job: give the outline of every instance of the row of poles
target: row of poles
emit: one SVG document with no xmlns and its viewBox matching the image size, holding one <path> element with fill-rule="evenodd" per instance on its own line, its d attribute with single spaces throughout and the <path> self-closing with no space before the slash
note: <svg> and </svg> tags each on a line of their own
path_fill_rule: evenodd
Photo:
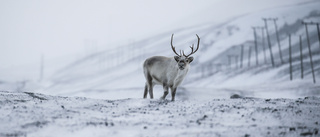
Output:
<svg viewBox="0 0 320 137">
<path fill-rule="evenodd" d="M 130 41 L 130 46 L 122 46 L 118 48 L 107 51 L 103 51 L 98 49 L 97 42 L 94 40 L 85 40 L 84 45 L 85 43 L 85 56 L 89 61 L 93 62 L 97 62 L 97 65 L 91 65 L 95 67 L 93 68 L 105 70 L 111 69 L 126 62 L 130 60 L 136 60 L 140 61 L 145 59 L 147 55 L 146 53 L 146 49 L 144 48 L 138 47 L 138 45 L 136 45 L 134 41 Z M 44 55 L 41 55 L 40 60 L 39 78 L 38 81 L 42 81 L 43 80 L 45 75 L 44 70 L 45 66 Z M 79 58 L 81 57 L 76 57 Z"/>
<path fill-rule="evenodd" d="M 252 27 L 254 34 L 255 54 L 256 58 L 256 65 L 258 65 L 259 64 L 258 59 L 258 49 L 257 38 L 257 34 L 256 30 L 259 29 L 261 30 L 263 40 L 262 44 L 263 43 L 264 58 L 265 63 L 267 62 L 266 58 L 266 54 L 264 42 L 264 30 L 266 30 L 268 44 L 270 55 L 271 62 L 273 67 L 275 66 L 274 58 L 272 48 L 269 32 L 268 25 L 268 21 L 272 21 L 274 24 L 276 35 L 277 42 L 279 51 L 280 59 L 282 65 L 284 63 L 282 54 L 280 40 L 278 32 L 278 27 L 276 21 L 279 19 L 275 18 L 263 18 L 263 19 L 265 26 L 263 27 Z"/>
<path fill-rule="evenodd" d="M 318 36 L 319 44 L 319 56 L 320 54 L 320 34 L 319 23 L 311 22 L 306 22 L 302 21 L 302 24 L 305 25 L 306 34 L 308 47 L 309 55 L 310 62 L 313 79 L 313 82 L 316 83 L 316 79 L 315 76 L 313 60 L 312 56 L 311 45 L 309 36 L 308 27 L 310 25 L 316 25 L 317 27 Z M 304 75 L 303 63 L 302 46 L 302 37 L 300 34 L 299 38 L 300 52 L 300 56 L 301 74 L 301 79 L 303 79 Z M 289 50 L 290 68 L 290 80 L 293 80 L 292 69 L 292 56 L 291 49 L 292 51 L 291 44 L 291 36 L 289 33 Z"/>
<path fill-rule="evenodd" d="M 268 23 L 272 22 L 274 26 L 275 30 L 276 39 L 279 51 L 280 60 L 281 64 L 284 64 L 283 56 L 282 52 L 277 23 L 278 18 L 261 18 L 264 22 L 264 26 L 258 26 L 252 27 L 254 36 L 254 46 L 256 66 L 260 65 L 259 64 L 258 55 L 258 50 L 257 31 L 260 30 L 262 39 L 262 48 L 264 56 L 264 63 L 267 64 L 267 55 L 266 51 L 269 47 L 270 58 L 272 66 L 275 67 L 274 55 L 273 54 L 271 40 L 268 27 Z M 120 64 L 137 55 L 139 55 L 138 59 L 145 59 L 145 50 L 140 48 L 136 48 L 136 46 L 133 41 L 130 47 L 120 48 L 112 51 L 112 53 L 106 52 L 105 56 L 101 56 L 99 60 L 101 66 L 106 66 L 102 64 L 105 63 L 109 64 L 108 67 L 112 66 L 116 66 Z M 312 69 L 313 82 L 316 83 L 316 80 L 314 70 L 314 66 L 312 56 L 310 41 L 309 37 L 308 26 L 312 25 L 316 25 L 317 27 L 319 42 L 319 49 L 320 47 L 320 40 L 319 23 L 309 22 L 302 22 L 303 25 L 305 25 L 306 35 L 307 40 L 310 59 L 311 71 Z M 235 60 L 236 68 L 239 68 L 239 64 L 238 60 L 240 59 L 240 68 L 244 67 L 243 61 L 244 59 L 244 45 L 241 45 L 241 50 L 240 57 L 238 55 L 228 55 L 228 63 L 230 67 L 232 58 Z M 292 57 L 291 36 L 289 33 L 289 48 L 290 80 L 294 79 L 293 78 L 292 73 Z M 302 40 L 302 35 L 299 36 L 300 42 L 300 52 L 301 74 L 301 78 L 303 79 L 304 67 L 303 69 Z M 43 55 L 41 58 L 40 82 L 43 78 L 43 72 L 44 66 Z M 251 61 L 252 48 L 250 45 L 248 53 L 248 67 L 250 67 Z M 217 71 L 221 70 L 223 64 L 216 64 Z M 268 47 L 265 47 L 265 31 L 267 36 L 267 41 Z M 96 42 L 86 42 L 87 44 L 90 43 L 90 45 L 97 45 Z M 202 75 L 204 75 L 205 68 L 202 68 Z M 213 64 L 210 64 L 209 67 L 212 68 Z M 114 57 L 117 57 L 116 61 L 115 62 Z"/>
<path fill-rule="evenodd" d="M 146 58 L 146 50 L 143 48 L 137 48 L 137 44 L 136 46 L 133 42 L 130 46 L 122 47 L 120 47 L 109 52 L 105 52 L 98 56 L 99 63 L 99 67 L 100 65 L 104 70 L 106 66 L 107 68 L 107 69 L 117 66 L 130 60 L 142 60 Z"/>
<path fill-rule="evenodd" d="M 275 18 L 263 18 L 263 19 L 265 26 L 263 27 L 260 26 L 252 27 L 254 36 L 254 44 L 255 56 L 256 66 L 260 65 L 259 64 L 258 53 L 257 30 L 261 30 L 262 42 L 262 48 L 264 56 L 264 61 L 265 65 L 267 63 L 267 59 L 265 43 L 265 37 L 264 35 L 266 31 L 267 37 L 267 42 L 269 50 L 270 56 L 270 60 L 273 67 L 275 67 L 274 54 L 273 54 L 271 41 L 268 26 L 268 22 L 271 21 L 273 22 L 275 29 L 275 31 L 276 39 L 279 51 L 279 55 L 281 66 L 285 63 L 282 52 L 277 23 L 275 22 L 279 19 Z M 305 25 L 306 36 L 308 47 L 310 61 L 310 65 L 313 78 L 313 82 L 316 83 L 316 79 L 314 70 L 314 66 L 312 56 L 311 45 L 309 35 L 308 26 L 312 25 L 316 25 L 317 27 L 318 36 L 319 44 L 319 52 L 320 50 L 320 36 L 319 23 L 311 22 L 302 22 L 303 25 Z M 240 67 L 241 69 L 244 65 L 243 66 L 244 54 L 244 45 L 241 45 L 241 50 L 240 57 L 236 55 L 227 55 L 228 59 L 228 64 L 231 68 L 231 60 L 233 59 L 235 60 L 236 68 L 238 68 L 238 59 L 240 58 Z M 292 73 L 292 51 L 291 38 L 291 34 L 288 35 L 289 39 L 289 58 L 290 80 L 294 79 L 293 78 Z M 300 34 L 299 38 L 300 48 L 300 52 L 301 74 L 301 79 L 303 79 L 303 75 L 304 71 L 303 66 L 302 41 L 302 37 Z M 252 47 L 250 46 L 248 50 L 248 67 L 250 67 L 251 63 L 251 59 Z"/>
<path fill-rule="evenodd" d="M 267 35 L 267 41 L 270 54 L 270 58 L 272 66 L 274 67 L 275 65 L 274 56 L 273 54 L 271 41 L 269 33 L 268 25 L 268 21 L 272 21 L 274 25 L 275 29 L 277 42 L 279 50 L 280 60 L 282 65 L 284 63 L 281 49 L 280 38 L 279 38 L 277 22 L 275 22 L 279 19 L 275 18 L 265 18 L 261 19 L 264 21 L 265 26 L 258 26 L 252 27 L 254 36 L 254 44 L 255 56 L 256 66 L 260 65 L 259 64 L 258 54 L 258 50 L 257 31 L 260 30 L 261 30 L 262 43 L 262 47 L 264 56 L 264 63 L 267 63 L 267 59 L 265 43 L 265 31 Z M 244 45 L 241 45 L 240 68 L 244 67 L 243 66 L 244 52 Z M 251 64 L 251 55 L 252 49 L 250 45 L 248 55 L 248 66 L 252 65 Z M 237 63 L 238 56 L 236 55 L 228 55 L 228 61 L 230 66 L 231 62 L 231 58 L 234 57 L 236 60 Z"/>
<path fill-rule="evenodd" d="M 316 83 L 315 71 L 314 70 L 313 57 L 311 49 L 311 45 L 310 40 L 308 28 L 309 25 L 316 25 L 317 27 L 318 36 L 319 44 L 319 56 L 320 54 L 320 36 L 319 23 L 311 22 L 306 22 L 302 21 L 302 23 L 305 27 L 307 41 L 309 57 L 310 61 L 310 65 L 313 79 L 313 83 Z M 291 34 L 288 35 L 289 41 L 289 66 L 290 78 L 291 82 L 293 80 L 293 76 L 292 59 L 292 51 Z M 301 79 L 305 78 L 304 77 L 303 59 L 303 55 L 302 50 L 303 50 L 302 37 L 303 36 L 299 35 L 299 39 L 300 55 L 300 61 L 301 75 Z"/>
<path fill-rule="evenodd" d="M 265 31 L 267 35 L 267 41 L 270 54 L 270 58 L 272 66 L 274 67 L 275 65 L 274 56 L 273 54 L 271 41 L 269 33 L 268 25 L 268 21 L 271 22 L 269 21 L 273 22 L 275 29 L 277 42 L 279 50 L 280 60 L 282 65 L 284 63 L 281 49 L 280 38 L 279 38 L 277 22 L 275 22 L 279 19 L 275 18 L 264 18 L 262 19 L 264 22 L 265 26 L 258 26 L 252 27 L 254 36 L 254 43 L 255 57 L 257 67 L 259 64 L 258 54 L 258 50 L 257 31 L 260 30 L 261 30 L 262 43 L 262 47 L 264 56 L 264 63 L 267 63 L 267 57 L 266 52 L 267 48 L 265 46 Z M 241 62 L 240 67 L 241 69 L 243 67 L 244 51 L 244 45 L 241 45 L 241 54 L 240 58 Z M 249 46 L 248 62 L 248 66 L 252 65 L 250 64 L 252 48 L 250 47 Z M 228 55 L 229 66 L 231 63 L 231 59 L 233 56 L 236 60 L 237 63 L 237 60 L 238 56 Z"/>
</svg>

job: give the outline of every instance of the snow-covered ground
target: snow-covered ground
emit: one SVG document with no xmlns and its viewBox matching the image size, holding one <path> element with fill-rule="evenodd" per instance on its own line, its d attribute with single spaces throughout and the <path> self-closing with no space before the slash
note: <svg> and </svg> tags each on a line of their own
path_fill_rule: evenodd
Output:
<svg viewBox="0 0 320 137">
<path fill-rule="evenodd" d="M 26 136 L 35 137 L 44 136 L 48 137 L 55 136 L 72 136 L 76 137 L 99 136 L 139 137 L 146 136 L 188 136 L 192 137 L 197 136 L 288 136 L 319 136 L 320 108 L 320 97 L 308 97 L 296 99 L 287 99 L 283 98 L 275 99 L 268 99 L 244 97 L 229 99 L 190 99 L 178 100 L 174 102 L 154 99 L 153 100 L 147 99 L 135 98 L 112 100 L 107 100 L 93 99 L 82 97 L 72 97 L 50 96 L 42 94 L 27 92 L 8 92 L 0 91 L 0 121 L 0 136 Z M 188 98 L 188 95 L 180 94 L 179 96 Z"/>
</svg>

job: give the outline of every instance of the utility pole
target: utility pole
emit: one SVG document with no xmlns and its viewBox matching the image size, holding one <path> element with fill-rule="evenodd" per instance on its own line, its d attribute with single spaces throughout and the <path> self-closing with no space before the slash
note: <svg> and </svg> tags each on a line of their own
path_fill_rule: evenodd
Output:
<svg viewBox="0 0 320 137">
<path fill-rule="evenodd" d="M 282 55 L 281 47 L 280 42 L 278 31 L 277 23 L 275 22 L 279 19 L 275 18 L 264 18 L 265 22 L 268 21 L 273 21 L 274 23 L 275 28 L 276 32 L 276 36 L 279 50 L 279 52 L 281 63 L 282 65 L 284 63 Z"/>
<path fill-rule="evenodd" d="M 252 28 L 254 32 L 254 36 L 255 50 L 256 61 L 256 65 L 257 67 L 259 63 L 258 62 L 258 49 L 257 40 L 256 27 L 252 27 Z"/>
<path fill-rule="evenodd" d="M 291 41 L 291 34 L 289 34 L 289 61 L 290 65 L 289 63 L 290 73 L 290 80 L 292 81 L 293 78 L 292 73 L 292 54 Z"/>
<path fill-rule="evenodd" d="M 248 67 L 250 67 L 251 54 L 251 46 L 249 46 L 248 59 Z"/>
<path fill-rule="evenodd" d="M 319 23 L 317 22 L 303 22 L 305 21 L 301 22 L 305 25 L 316 25 L 317 27 L 318 36 L 319 46 L 319 54 L 320 52 L 320 36 Z"/>
<path fill-rule="evenodd" d="M 271 62 L 273 67 L 275 66 L 273 57 L 272 48 L 270 40 L 270 38 L 268 30 L 267 20 L 268 19 L 264 18 L 263 19 L 265 23 L 265 27 L 267 35 L 268 44 L 270 53 Z"/>
<path fill-rule="evenodd" d="M 312 56 L 311 47 L 308 31 L 308 24 L 304 22 L 301 23 L 304 24 L 306 29 L 306 33 L 308 45 L 310 60 L 311 66 L 313 78 L 313 82 L 316 83 L 315 75 L 314 74 L 314 70 Z"/>
<path fill-rule="evenodd" d="M 275 22 L 279 19 L 275 18 L 271 18 L 271 20 L 273 20 L 275 26 L 276 34 L 278 44 L 279 52 L 282 65 L 284 63 L 282 55 L 281 47 L 280 42 L 278 31 L 277 23 Z"/>
<path fill-rule="evenodd" d="M 300 34 L 299 38 L 300 46 L 300 60 L 301 74 L 301 78 L 302 80 L 304 76 L 303 72 L 304 73 L 303 63 L 303 59 L 302 48 L 302 37 Z"/>
<path fill-rule="evenodd" d="M 262 27 L 261 29 L 262 37 L 262 44 L 264 55 L 264 59 L 265 65 L 267 63 L 266 54 L 265 40 L 264 29 L 266 28 Z"/>
<path fill-rule="evenodd" d="M 262 47 L 264 55 L 264 63 L 266 64 L 267 63 L 266 54 L 265 42 L 265 38 L 264 31 L 265 27 L 260 26 L 262 27 L 260 27 L 258 26 L 254 28 L 262 30 L 261 31 L 262 43 Z"/>
<path fill-rule="evenodd" d="M 319 44 L 319 49 L 320 47 L 320 34 L 319 23 L 316 23 L 317 27 L 318 36 Z"/>
<path fill-rule="evenodd" d="M 237 54 L 235 57 L 236 65 L 236 69 L 240 68 L 238 66 L 238 60 L 239 56 Z"/>
<path fill-rule="evenodd" d="M 244 45 L 241 45 L 241 51 L 240 62 L 241 60 L 240 68 L 242 68 L 243 64 L 243 59 L 244 49 Z"/>
</svg>

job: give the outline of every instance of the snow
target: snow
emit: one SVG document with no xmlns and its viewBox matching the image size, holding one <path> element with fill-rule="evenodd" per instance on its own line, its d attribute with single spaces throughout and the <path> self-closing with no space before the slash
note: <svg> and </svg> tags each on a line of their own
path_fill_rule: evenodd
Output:
<svg viewBox="0 0 320 137">
<path fill-rule="evenodd" d="M 107 49 L 101 48 L 95 51 L 88 50 L 85 55 L 68 55 L 45 63 L 45 79 L 39 80 L 39 66 L 24 65 L 0 68 L 0 136 L 250 136 L 288 136 L 311 135 L 318 136 L 319 124 L 319 69 L 320 57 L 317 53 L 319 46 L 315 27 L 310 26 L 311 47 L 313 54 L 314 66 L 317 83 L 313 83 L 304 26 L 299 23 L 303 20 L 310 21 L 319 21 L 319 1 L 285 1 L 277 2 L 249 0 L 243 2 L 232 1 L 217 1 L 212 3 L 229 6 L 204 9 L 205 14 L 198 14 L 193 17 L 199 20 L 181 24 L 180 28 L 174 27 L 161 30 L 155 36 L 153 32 L 142 38 L 142 33 L 136 35 L 138 40 L 133 40 L 128 44 L 114 45 Z M 142 99 L 145 81 L 142 71 L 142 64 L 145 59 L 153 55 L 174 56 L 170 47 L 170 37 L 174 32 L 174 46 L 186 52 L 190 51 L 189 46 L 197 42 L 196 33 L 201 39 L 199 51 L 193 55 L 195 59 L 191 64 L 190 70 L 181 86 L 177 90 L 176 101 L 160 100 L 163 90 L 161 86 L 154 86 L 154 99 Z M 264 55 L 261 46 L 262 36 L 258 31 L 258 50 L 259 66 L 255 65 L 255 52 L 253 48 L 251 56 L 251 67 L 247 66 L 249 46 L 254 46 L 252 26 L 263 26 L 262 17 L 277 17 L 280 37 L 281 48 L 283 52 L 284 64 L 280 63 L 278 47 L 273 24 L 269 21 L 269 30 L 275 61 L 275 66 L 271 65 L 267 40 L 265 39 L 267 63 L 263 64 Z M 245 45 L 243 68 L 236 67 L 235 60 L 229 67 L 227 55 L 240 55 L 240 45 Z M 293 81 L 289 75 L 289 51 L 287 33 L 292 33 Z M 300 78 L 300 66 L 299 35 L 303 35 L 304 79 Z M 251 3 L 261 3 L 251 8 L 242 9 Z M 218 16 L 215 18 L 207 17 L 209 13 Z M 238 3 L 231 6 L 229 2 Z M 172 98 L 169 93 L 167 99 Z"/>
<path fill-rule="evenodd" d="M 1 108 L 0 123 L 1 136 L 71 136 L 131 136 L 133 137 L 144 136 L 243 136 L 247 135 L 254 136 L 298 136 L 304 134 L 319 135 L 319 98 L 315 97 L 309 97 L 297 99 L 285 99 L 281 98 L 277 99 L 243 98 L 233 99 L 179 100 L 173 102 L 169 101 L 144 99 L 138 98 L 111 100 L 103 100 L 80 97 L 70 97 L 52 96 L 22 92 L 6 92 L 0 91 Z"/>
</svg>

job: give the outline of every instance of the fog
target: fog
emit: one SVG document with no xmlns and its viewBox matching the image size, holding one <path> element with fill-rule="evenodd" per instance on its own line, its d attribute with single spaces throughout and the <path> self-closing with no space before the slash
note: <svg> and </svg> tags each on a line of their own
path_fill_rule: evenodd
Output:
<svg viewBox="0 0 320 137">
<path fill-rule="evenodd" d="M 48 60 L 58 58 L 76 58 L 90 52 L 107 49 L 141 40 L 142 39 L 168 31 L 174 33 L 174 29 L 212 23 L 218 23 L 236 16 L 260 9 L 272 7 L 275 5 L 283 5 L 297 3 L 300 1 L 287 0 L 275 3 L 275 0 L 269 1 L 265 1 L 249 0 L 245 1 L 229 0 L 231 2 L 224 2 L 221 0 L 184 0 L 186 1 L 174 0 L 151 1 L 143 0 L 123 0 L 117 1 L 105 0 L 85 1 L 71 0 L 67 1 L 59 0 L 42 1 L 38 0 L 32 0 L 4 1 L 0 1 L 0 60 L 1 64 L 0 68 L 12 68 L 27 64 L 38 64 L 42 54 Z"/>
<path fill-rule="evenodd" d="M 35 62 L 40 59 L 41 54 L 44 54 L 46 58 L 53 58 L 66 55 L 83 53 L 86 50 L 93 50 L 88 48 L 88 42 L 96 48 L 105 49 L 110 48 L 152 35 L 166 31 L 179 27 L 178 22 L 186 18 L 195 12 L 197 12 L 203 8 L 207 8 L 216 1 L 186 1 L 182 3 L 179 1 L 167 1 L 155 2 L 138 0 L 132 1 L 89 1 L 41 1 L 34 0 L 30 1 L 1 1 L 0 14 L 1 21 L 0 26 L 1 30 L 0 34 L 1 48 L 1 67 Z M 184 26 L 192 24 L 186 22 Z"/>
</svg>

